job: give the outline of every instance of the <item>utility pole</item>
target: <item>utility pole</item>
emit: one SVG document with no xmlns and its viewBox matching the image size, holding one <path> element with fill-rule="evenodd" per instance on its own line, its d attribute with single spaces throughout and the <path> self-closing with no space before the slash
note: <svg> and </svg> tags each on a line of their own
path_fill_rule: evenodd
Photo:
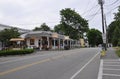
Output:
<svg viewBox="0 0 120 79">
<path fill-rule="evenodd" d="M 105 19 L 103 20 L 105 20 L 105 24 L 106 34 L 106 50 L 108 47 L 108 29 L 106 19 L 106 15 L 104 15 Z"/>
<path fill-rule="evenodd" d="M 106 48 L 106 36 L 105 31 L 104 27 L 105 29 L 104 23 L 105 25 L 104 20 L 104 12 L 103 7 L 104 1 L 102 0 L 98 0 L 98 4 L 100 4 L 101 8 L 102 21 L 102 30 L 103 32 L 102 36 L 103 40 L 103 46 L 104 50 L 108 50 Z"/>
</svg>

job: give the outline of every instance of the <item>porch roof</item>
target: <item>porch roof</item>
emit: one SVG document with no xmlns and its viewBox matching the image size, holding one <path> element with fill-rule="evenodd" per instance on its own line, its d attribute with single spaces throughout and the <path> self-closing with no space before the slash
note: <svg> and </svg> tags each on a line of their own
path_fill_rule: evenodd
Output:
<svg viewBox="0 0 120 79">
<path fill-rule="evenodd" d="M 26 38 L 33 37 L 37 37 L 38 38 L 42 36 L 45 37 L 43 36 L 47 37 L 51 37 L 56 38 L 65 39 L 64 35 L 61 35 L 54 32 L 55 33 L 48 31 L 32 31 L 34 32 L 29 32 L 25 34 L 21 35 L 21 38 Z"/>
</svg>

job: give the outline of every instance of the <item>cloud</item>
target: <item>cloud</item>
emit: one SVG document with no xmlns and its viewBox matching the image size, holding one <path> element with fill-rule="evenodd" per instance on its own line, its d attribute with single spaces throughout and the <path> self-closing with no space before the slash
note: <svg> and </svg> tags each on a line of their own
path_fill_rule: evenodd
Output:
<svg viewBox="0 0 120 79">
<path fill-rule="evenodd" d="M 76 10 L 80 15 L 86 19 L 92 18 L 90 17 L 86 17 L 88 15 L 94 14 L 96 9 L 100 8 L 100 6 L 96 7 L 93 6 L 98 5 L 97 0 L 0 0 L 0 22 L 7 25 L 17 25 L 19 27 L 26 28 L 26 25 L 28 29 L 32 29 L 36 26 L 38 26 L 45 22 L 50 26 L 53 28 L 54 25 L 58 24 L 60 20 L 60 16 L 59 11 L 62 9 L 67 8 L 71 8 Z M 101 15 L 97 15 L 92 21 L 89 21 L 90 27 L 93 28 L 93 27 L 96 28 L 101 29 Z M 94 7 L 91 11 L 85 12 L 88 10 L 93 7 Z M 111 22 L 112 18 L 107 19 L 109 20 L 109 24 Z M 107 17 L 111 16 L 112 13 L 107 16 Z M 82 13 L 87 12 L 84 14 Z M 108 1 L 109 2 L 113 0 Z M 109 9 L 111 9 L 110 7 Z"/>
</svg>

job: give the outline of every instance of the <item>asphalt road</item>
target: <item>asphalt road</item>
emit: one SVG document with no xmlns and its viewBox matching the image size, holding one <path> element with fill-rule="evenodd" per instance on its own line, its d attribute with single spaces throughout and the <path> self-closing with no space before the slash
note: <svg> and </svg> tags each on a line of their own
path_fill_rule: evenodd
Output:
<svg viewBox="0 0 120 79">
<path fill-rule="evenodd" d="M 0 79 L 97 79 L 99 70 L 100 56 L 100 48 L 83 48 L 79 49 L 76 49 L 64 51 L 41 51 L 36 54 L 23 56 L 8 57 L 4 57 L 0 58 Z"/>
</svg>

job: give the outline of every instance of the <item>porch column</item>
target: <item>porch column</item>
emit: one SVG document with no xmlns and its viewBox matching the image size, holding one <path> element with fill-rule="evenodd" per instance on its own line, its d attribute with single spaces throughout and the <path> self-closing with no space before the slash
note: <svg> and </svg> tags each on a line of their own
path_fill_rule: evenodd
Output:
<svg viewBox="0 0 120 79">
<path fill-rule="evenodd" d="M 68 40 L 66 40 L 67 42 L 67 47 L 68 45 Z"/>
<path fill-rule="evenodd" d="M 71 39 L 70 42 L 70 49 L 72 47 L 71 44 Z"/>
<path fill-rule="evenodd" d="M 35 46 L 38 47 L 39 47 L 38 42 L 39 42 L 38 38 L 33 39 L 35 40 L 34 43 L 35 41 Z"/>
<path fill-rule="evenodd" d="M 77 39 L 76 41 L 76 48 L 77 46 Z"/>
<path fill-rule="evenodd" d="M 64 38 L 63 40 L 63 50 L 64 48 Z"/>
<path fill-rule="evenodd" d="M 48 44 L 47 47 L 48 49 L 50 46 L 49 41 L 49 37 L 47 37 Z"/>
<path fill-rule="evenodd" d="M 61 47 L 60 43 L 61 39 L 57 39 L 59 40 L 59 45 L 58 43 L 59 50 L 61 48 L 60 45 Z"/>
<path fill-rule="evenodd" d="M 42 38 L 41 36 L 40 43 L 40 50 L 42 50 Z"/>
<path fill-rule="evenodd" d="M 55 38 L 53 39 L 54 41 L 54 50 L 56 46 L 55 42 Z"/>
</svg>

